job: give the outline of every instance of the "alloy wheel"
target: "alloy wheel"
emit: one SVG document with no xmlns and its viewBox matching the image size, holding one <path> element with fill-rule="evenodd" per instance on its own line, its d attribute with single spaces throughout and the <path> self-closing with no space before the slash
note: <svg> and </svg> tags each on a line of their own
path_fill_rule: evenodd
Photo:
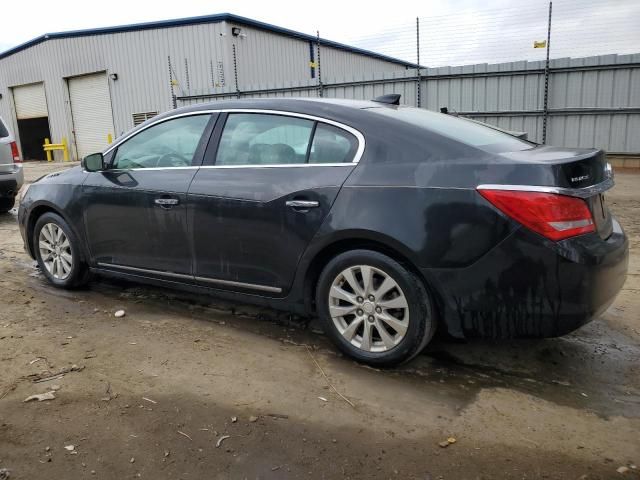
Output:
<svg viewBox="0 0 640 480">
<path fill-rule="evenodd" d="M 54 223 L 47 223 L 41 229 L 39 235 L 38 244 L 39 250 L 43 265 L 51 276 L 58 280 L 64 280 L 68 278 L 71 273 L 73 265 L 73 257 L 69 240 L 61 227 Z"/>
<path fill-rule="evenodd" d="M 397 346 L 405 336 L 409 325 L 409 306 L 405 295 L 399 285 L 389 274 L 378 268 L 366 265 L 358 265 L 347 268 L 336 276 L 329 291 L 329 311 L 334 324 L 344 339 L 361 350 L 374 353 L 385 352 Z"/>
</svg>

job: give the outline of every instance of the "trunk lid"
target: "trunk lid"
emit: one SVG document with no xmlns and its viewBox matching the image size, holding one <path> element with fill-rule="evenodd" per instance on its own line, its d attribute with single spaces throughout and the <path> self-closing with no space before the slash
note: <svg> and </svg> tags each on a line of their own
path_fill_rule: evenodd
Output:
<svg viewBox="0 0 640 480">
<path fill-rule="evenodd" d="M 547 182 L 543 185 L 552 188 L 557 188 L 557 193 L 583 198 L 590 210 L 599 235 L 605 239 L 611 235 L 613 227 L 611 215 L 606 203 L 605 191 L 613 186 L 613 172 L 607 161 L 605 153 L 601 150 L 593 149 L 576 149 L 541 146 L 533 149 L 515 152 L 502 153 L 501 156 L 513 161 L 525 163 L 534 168 L 536 164 L 545 167 Z"/>
</svg>

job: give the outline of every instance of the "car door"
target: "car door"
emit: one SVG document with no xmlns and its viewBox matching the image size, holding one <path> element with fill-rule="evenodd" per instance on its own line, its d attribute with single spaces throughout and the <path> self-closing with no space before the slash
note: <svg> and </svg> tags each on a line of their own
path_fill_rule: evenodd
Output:
<svg viewBox="0 0 640 480">
<path fill-rule="evenodd" d="M 364 148 L 364 139 L 360 133 L 349 127 L 304 115 L 254 111 L 237 111 L 224 114 L 214 132 L 217 143 L 212 141 L 205 156 L 205 164 L 196 174 L 189 190 L 188 199 L 194 243 L 194 272 L 198 283 L 212 287 L 275 295 L 283 294 L 291 285 L 300 257 L 327 215 L 340 188 L 355 166 Z"/>
<path fill-rule="evenodd" d="M 186 215 L 186 192 L 199 166 L 215 120 L 211 114 L 189 114 L 152 123 L 121 143 L 105 157 L 109 167 L 103 171 L 90 173 L 83 185 L 84 216 L 87 239 L 92 258 L 100 267 L 188 280 L 192 279 L 191 265 L 192 254 Z"/>
</svg>

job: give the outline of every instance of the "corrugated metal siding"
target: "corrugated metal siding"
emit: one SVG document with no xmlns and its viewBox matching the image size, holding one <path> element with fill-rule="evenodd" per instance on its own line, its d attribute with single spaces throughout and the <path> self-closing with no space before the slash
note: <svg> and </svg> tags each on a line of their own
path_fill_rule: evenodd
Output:
<svg viewBox="0 0 640 480">
<path fill-rule="evenodd" d="M 551 61 L 551 69 L 569 69 L 578 67 L 599 66 L 603 69 L 588 71 L 583 70 L 552 72 L 549 84 L 549 117 L 547 129 L 547 143 L 569 147 L 602 148 L 612 152 L 640 153 L 640 136 L 633 134 L 640 125 L 640 113 L 628 113 L 588 112 L 582 113 L 564 112 L 568 109 L 619 109 L 640 108 L 640 54 L 630 55 L 608 55 L 576 59 L 557 59 Z M 544 94 L 544 75 L 538 72 L 544 68 L 544 62 L 513 62 L 497 65 L 480 65 L 426 69 L 426 79 L 422 80 L 423 106 L 434 111 L 446 105 L 450 111 L 463 112 L 476 119 L 508 129 L 528 132 L 530 139 L 540 142 L 542 138 L 542 114 Z M 485 72 L 487 76 L 463 76 Z M 615 68 L 616 65 L 629 65 L 629 68 Z M 452 78 L 428 79 L 444 75 Z"/>
<path fill-rule="evenodd" d="M 94 36 L 51 40 L 15 54 L 0 61 L 0 93 L 4 93 L 0 105 L 0 111 L 7 120 L 11 119 L 13 131 L 17 131 L 13 101 L 6 93 L 8 87 L 44 80 L 53 142 L 65 137 L 73 141 L 71 116 L 66 78 L 101 71 L 118 74 L 118 81 L 109 80 L 110 84 L 115 131 L 118 136 L 133 127 L 132 114 L 141 111 L 165 111 L 173 108 L 169 83 L 168 55 L 171 57 L 177 81 L 176 94 L 189 94 L 186 84 L 185 57 L 188 63 L 191 91 L 206 90 L 211 91 L 209 66 L 211 61 L 222 61 L 226 64 L 228 60 L 220 34 L 223 30 L 223 24 L 204 24 L 191 26 Z"/>
<path fill-rule="evenodd" d="M 640 54 L 628 55 L 609 55 L 576 59 L 558 59 L 551 62 L 552 71 L 549 84 L 549 112 L 547 128 L 547 143 L 565 147 L 601 148 L 611 152 L 626 153 L 640 153 L 640 83 Z M 452 113 L 458 113 L 510 130 L 527 132 L 532 140 L 542 142 L 544 87 L 544 63 L 523 61 L 492 65 L 486 64 L 422 69 L 420 106 L 436 111 L 445 106 Z M 402 94 L 402 102 L 409 105 L 417 105 L 417 83 L 415 71 L 402 70 L 384 73 L 347 74 L 341 78 L 328 79 L 323 75 L 323 97 L 369 99 L 388 93 Z M 318 96 L 317 80 L 309 80 L 292 86 L 267 84 L 252 86 L 251 91 L 243 91 L 240 96 L 246 98 L 289 96 Z M 237 97 L 229 95 L 187 100 L 192 103 Z M 282 90 L 268 91 L 277 87 Z"/>
<path fill-rule="evenodd" d="M 173 108 L 170 86 L 168 56 L 171 60 L 175 95 L 180 96 L 227 92 L 231 96 L 236 89 L 234 78 L 232 43 L 237 44 L 238 77 L 240 89 L 249 89 L 259 85 L 282 86 L 305 85 L 310 81 L 309 42 L 243 26 L 244 38 L 232 37 L 230 24 L 222 22 L 168 28 L 49 40 L 0 60 L 0 91 L 3 95 L 0 105 L 0 112 L 16 133 L 15 108 L 8 87 L 44 81 L 53 142 L 66 136 L 73 143 L 71 114 L 66 78 L 103 71 L 118 74 L 118 81 L 109 80 L 115 131 L 118 136 L 133 127 L 132 114 L 136 112 L 156 111 L 162 112 Z M 401 65 L 327 47 L 321 47 L 323 75 L 351 75 L 357 72 L 372 72 L 402 69 Z M 221 86 L 219 73 L 220 65 L 224 73 L 225 84 Z"/>
<path fill-rule="evenodd" d="M 568 70 L 551 73 L 547 143 L 566 147 L 602 148 L 612 152 L 640 153 L 640 136 L 633 132 L 640 131 L 640 113 L 614 110 L 616 109 L 640 109 L 640 55 L 608 55 L 581 59 L 560 59 L 552 61 L 551 68 Z M 513 62 L 499 65 L 477 65 L 424 69 L 421 85 L 421 106 L 436 111 L 445 106 L 453 113 L 458 112 L 507 129 L 527 132 L 532 140 L 540 142 L 542 138 L 542 114 L 544 94 L 543 62 Z M 412 71 L 355 79 L 347 76 L 341 81 L 349 84 L 335 86 L 327 85 L 323 92 L 326 97 L 369 99 L 385 93 L 401 93 L 404 104 L 415 105 L 417 86 Z M 570 70 L 588 66 L 598 66 L 597 71 Z M 593 109 L 580 114 L 581 109 Z M 388 81 L 395 77 L 398 81 Z"/>
</svg>

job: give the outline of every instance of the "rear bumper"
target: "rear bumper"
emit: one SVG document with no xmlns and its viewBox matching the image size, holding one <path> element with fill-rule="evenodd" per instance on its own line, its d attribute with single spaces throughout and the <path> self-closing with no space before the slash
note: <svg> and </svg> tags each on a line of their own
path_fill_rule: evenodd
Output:
<svg viewBox="0 0 640 480">
<path fill-rule="evenodd" d="M 15 197 L 22 186 L 24 182 L 23 166 L 14 166 L 14 171 L 7 173 L 0 171 L 0 197 Z"/>
<path fill-rule="evenodd" d="M 557 243 L 551 242 L 523 228 L 517 230 L 476 263 L 463 269 L 424 270 L 425 276 L 431 279 L 439 292 L 444 320 L 450 333 L 458 337 L 482 337 L 499 338 L 522 337 L 551 337 L 569 333 L 599 316 L 612 303 L 625 282 L 628 262 L 628 241 L 619 223 L 613 219 L 613 234 L 605 241 L 596 234 L 583 235 Z"/>
</svg>

